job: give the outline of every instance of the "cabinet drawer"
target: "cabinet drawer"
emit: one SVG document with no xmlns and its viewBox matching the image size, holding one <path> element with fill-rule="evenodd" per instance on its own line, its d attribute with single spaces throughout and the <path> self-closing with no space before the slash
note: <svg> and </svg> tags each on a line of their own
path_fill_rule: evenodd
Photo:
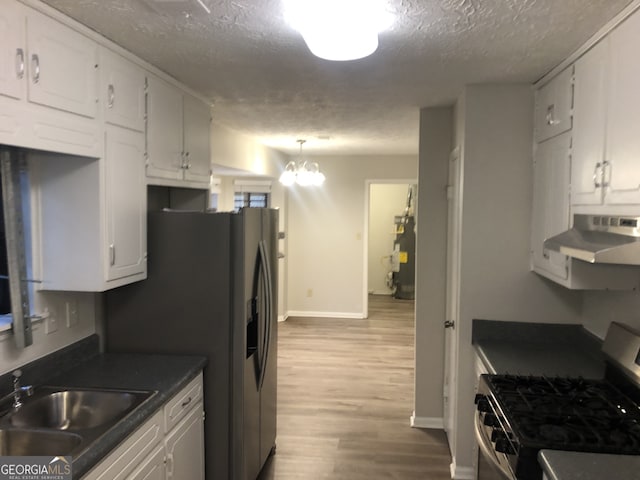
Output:
<svg viewBox="0 0 640 480">
<path fill-rule="evenodd" d="M 169 432 L 203 397 L 203 386 L 202 373 L 195 378 L 180 392 L 167 403 L 164 408 L 164 417 L 165 433 Z"/>
<path fill-rule="evenodd" d="M 536 141 L 540 142 L 572 129 L 573 86 L 573 65 L 565 70 L 538 91 L 536 95 L 535 116 L 535 133 Z"/>
<path fill-rule="evenodd" d="M 160 442 L 164 436 L 162 429 L 162 410 L 158 410 L 156 414 L 108 455 L 107 457 L 85 476 L 82 480 L 119 480 L 124 479 L 138 467 L 140 463 Z"/>
</svg>

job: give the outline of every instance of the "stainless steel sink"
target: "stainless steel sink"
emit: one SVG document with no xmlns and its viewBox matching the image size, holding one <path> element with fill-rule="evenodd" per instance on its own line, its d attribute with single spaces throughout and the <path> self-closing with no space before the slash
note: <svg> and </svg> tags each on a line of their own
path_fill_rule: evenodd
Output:
<svg viewBox="0 0 640 480">
<path fill-rule="evenodd" d="M 9 455 L 71 455 L 76 459 L 86 452 L 91 445 L 154 394 L 154 391 L 141 391 L 50 387 L 36 387 L 33 396 L 23 398 L 23 405 L 17 409 L 10 410 L 0 418 L 0 456 Z"/>
<path fill-rule="evenodd" d="M 21 408 L 9 416 L 10 426 L 19 427 L 43 428 L 72 431 L 90 429 L 119 420 L 141 403 L 149 396 L 149 392 L 141 392 L 74 389 L 66 390 L 61 390 L 48 387 L 37 388 L 34 397 L 26 399 Z"/>
<path fill-rule="evenodd" d="M 83 439 L 80 435 L 67 432 L 17 429 L 0 429 L 0 456 L 30 456 L 69 455 L 81 444 Z"/>
</svg>

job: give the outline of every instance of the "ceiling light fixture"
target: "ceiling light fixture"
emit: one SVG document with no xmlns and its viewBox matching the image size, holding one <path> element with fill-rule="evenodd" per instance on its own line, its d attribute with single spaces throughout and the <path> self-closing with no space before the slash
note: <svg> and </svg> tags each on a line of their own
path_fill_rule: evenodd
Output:
<svg viewBox="0 0 640 480">
<path fill-rule="evenodd" d="M 284 170 L 279 179 L 282 184 L 289 187 L 295 183 L 301 186 L 320 186 L 324 183 L 326 176 L 320 172 L 319 165 L 317 162 L 303 159 L 302 152 L 302 147 L 306 140 L 300 139 L 296 141 L 300 146 L 300 150 L 298 162 L 292 160 L 286 165 Z"/>
<path fill-rule="evenodd" d="M 301 33 L 308 47 L 313 54 L 321 58 L 334 61 L 356 60 L 370 55 L 375 52 L 378 46 L 378 33 L 387 28 L 392 22 L 392 15 L 386 11 L 383 0 L 285 0 L 285 14 L 289 23 Z"/>
</svg>

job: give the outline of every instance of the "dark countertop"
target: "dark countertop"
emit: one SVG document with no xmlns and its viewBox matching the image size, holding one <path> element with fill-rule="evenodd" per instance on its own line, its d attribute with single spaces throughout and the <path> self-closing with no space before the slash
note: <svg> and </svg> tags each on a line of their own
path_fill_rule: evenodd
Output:
<svg viewBox="0 0 640 480">
<path fill-rule="evenodd" d="M 538 455 L 539 462 L 549 480 L 608 480 L 613 479 L 640 480 L 640 456 L 599 454 L 548 450 L 541 450 Z"/>
<path fill-rule="evenodd" d="M 604 362 L 600 350 L 601 342 L 579 325 L 539 324 L 482 320 L 473 320 L 473 342 L 476 352 L 490 373 L 504 373 L 526 375 L 567 376 L 599 379 L 604 377 Z"/>
<path fill-rule="evenodd" d="M 104 434 L 86 451 L 79 456 L 73 458 L 73 479 L 79 479 L 104 458 L 112 450 L 147 420 L 171 398 L 190 382 L 206 366 L 206 357 L 198 356 L 139 354 L 100 354 L 98 350 L 98 337 L 93 335 L 74 344 L 21 367 L 23 384 L 60 386 L 65 387 L 98 388 L 155 391 L 156 393 Z M 10 391 L 11 373 L 0 376 L 0 392 Z"/>
<path fill-rule="evenodd" d="M 137 390 L 152 390 L 158 392 L 103 435 L 82 455 L 73 459 L 73 479 L 80 478 L 85 474 L 136 429 L 155 413 L 158 409 L 192 380 L 206 365 L 206 357 L 191 356 L 133 354 L 105 354 L 97 356 L 58 376 L 51 379 L 47 384 L 57 386 L 93 388 L 111 388 Z"/>
</svg>

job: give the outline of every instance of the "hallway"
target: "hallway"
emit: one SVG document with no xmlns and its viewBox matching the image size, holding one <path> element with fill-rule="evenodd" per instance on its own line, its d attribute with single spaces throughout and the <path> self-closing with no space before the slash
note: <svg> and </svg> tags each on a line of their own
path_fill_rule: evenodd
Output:
<svg viewBox="0 0 640 480">
<path fill-rule="evenodd" d="M 337 479 L 342 480 L 396 479 L 449 480 L 450 457 L 444 431 L 415 429 L 408 426 L 413 407 L 414 302 L 383 296 L 370 296 L 369 319 L 291 318 L 279 324 L 278 387 L 278 420 L 277 453 L 267 463 L 259 480 Z"/>
</svg>

